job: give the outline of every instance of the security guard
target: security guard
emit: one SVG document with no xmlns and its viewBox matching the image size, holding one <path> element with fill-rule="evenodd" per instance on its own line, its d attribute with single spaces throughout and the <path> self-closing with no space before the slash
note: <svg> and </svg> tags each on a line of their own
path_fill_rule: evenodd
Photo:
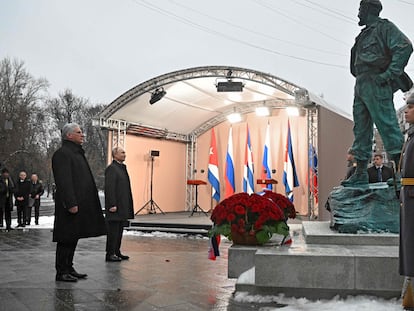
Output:
<svg viewBox="0 0 414 311">
<path fill-rule="evenodd" d="M 365 26 L 357 37 L 351 52 L 351 60 L 350 67 L 352 75 L 356 77 L 354 92 L 353 114 L 354 122 L 354 141 L 352 147 L 357 164 L 355 172 L 351 177 L 341 183 L 345 186 L 354 186 L 368 183 L 367 165 L 372 153 L 373 123 L 375 123 L 383 141 L 385 148 L 389 154 L 392 161 L 398 164 L 403 143 L 403 136 L 400 130 L 393 101 L 393 94 L 399 89 L 405 92 L 411 88 L 413 83 L 404 70 L 406 65 L 413 50 L 411 42 L 392 22 L 379 17 L 382 7 L 380 0 L 361 0 L 358 17 L 360 26 Z"/>
<path fill-rule="evenodd" d="M 414 276 L 414 218 L 414 164 L 412 160 L 414 156 L 414 92 L 406 100 L 407 104 L 404 111 L 406 121 L 410 126 L 407 132 L 408 137 L 403 150 L 401 165 L 401 197 L 400 226 L 399 261 L 399 269 L 400 275 L 404 276 L 405 280 L 402 293 L 403 303 L 405 310 L 414 310 L 414 296 L 412 291 L 411 280 Z"/>
</svg>

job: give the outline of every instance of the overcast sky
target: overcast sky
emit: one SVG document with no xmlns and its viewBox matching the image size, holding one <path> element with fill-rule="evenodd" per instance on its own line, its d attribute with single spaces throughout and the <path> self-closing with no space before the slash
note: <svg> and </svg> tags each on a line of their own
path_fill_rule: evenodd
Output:
<svg viewBox="0 0 414 311">
<path fill-rule="evenodd" d="M 44 77 L 51 83 L 50 94 L 55 96 L 66 88 L 71 88 L 76 95 L 89 98 L 91 102 L 108 104 L 130 88 L 154 77 L 176 70 L 205 65 L 231 65 L 265 72 L 294 83 L 324 97 L 332 105 L 340 107 L 351 115 L 354 79 L 349 72 L 349 51 L 360 28 L 357 24 L 359 0 L 212 0 L 204 1 L 184 0 L 0 0 L 0 58 L 9 57 L 24 61 L 28 71 L 36 77 Z M 380 15 L 394 22 L 410 39 L 414 41 L 414 0 L 382 0 L 384 9 Z M 414 79 L 414 57 L 411 58 L 406 70 Z M 402 94 L 397 94 L 395 102 L 397 108 L 403 105 Z"/>
</svg>

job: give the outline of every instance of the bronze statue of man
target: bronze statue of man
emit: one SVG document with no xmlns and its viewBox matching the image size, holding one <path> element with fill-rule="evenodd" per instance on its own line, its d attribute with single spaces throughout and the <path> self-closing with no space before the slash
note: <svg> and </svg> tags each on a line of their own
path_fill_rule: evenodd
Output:
<svg viewBox="0 0 414 311">
<path fill-rule="evenodd" d="M 391 22 L 378 16 L 382 9 L 382 3 L 378 0 L 361 0 L 358 17 L 360 26 L 365 26 L 357 37 L 351 51 L 351 60 L 350 67 L 352 75 L 356 78 L 354 93 L 353 113 L 354 123 L 354 141 L 352 147 L 357 164 L 355 172 L 351 177 L 342 182 L 342 186 L 356 186 L 368 183 L 367 165 L 372 153 L 373 124 L 375 123 L 391 160 L 398 164 L 403 143 L 403 136 L 399 127 L 393 100 L 393 94 L 400 89 L 406 93 L 414 84 L 404 71 L 413 50 L 411 41 Z"/>
</svg>

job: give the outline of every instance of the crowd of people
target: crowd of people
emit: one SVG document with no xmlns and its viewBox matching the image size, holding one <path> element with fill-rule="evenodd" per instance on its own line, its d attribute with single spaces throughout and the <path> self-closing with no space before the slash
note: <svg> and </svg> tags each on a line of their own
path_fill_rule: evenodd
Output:
<svg viewBox="0 0 414 311">
<path fill-rule="evenodd" d="M 1 170 L 0 185 L 0 227 L 4 227 L 4 220 L 6 227 L 6 231 L 14 230 L 11 226 L 11 213 L 13 209 L 13 206 L 16 206 L 17 214 L 17 227 L 24 227 L 27 225 L 31 225 L 32 213 L 32 208 L 34 208 L 35 225 L 39 225 L 40 201 L 44 191 L 44 187 L 37 174 L 33 173 L 29 180 L 27 176 L 27 171 L 21 170 L 16 181 L 10 175 L 10 173 L 6 167 Z"/>
</svg>

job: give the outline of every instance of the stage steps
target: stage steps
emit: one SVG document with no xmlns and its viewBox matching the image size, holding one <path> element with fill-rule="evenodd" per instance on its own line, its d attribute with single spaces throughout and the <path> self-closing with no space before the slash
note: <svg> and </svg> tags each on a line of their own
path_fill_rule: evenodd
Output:
<svg viewBox="0 0 414 311">
<path fill-rule="evenodd" d="M 202 213 L 195 213 L 192 217 L 190 212 L 178 212 L 176 213 L 168 213 L 162 214 L 162 213 L 142 215 L 137 216 L 130 222 L 130 226 L 126 230 L 133 230 L 145 232 L 152 232 L 156 231 L 172 233 L 189 234 L 195 235 L 199 234 L 204 236 L 208 236 L 208 231 L 211 229 L 212 223 L 209 217 Z"/>
</svg>

